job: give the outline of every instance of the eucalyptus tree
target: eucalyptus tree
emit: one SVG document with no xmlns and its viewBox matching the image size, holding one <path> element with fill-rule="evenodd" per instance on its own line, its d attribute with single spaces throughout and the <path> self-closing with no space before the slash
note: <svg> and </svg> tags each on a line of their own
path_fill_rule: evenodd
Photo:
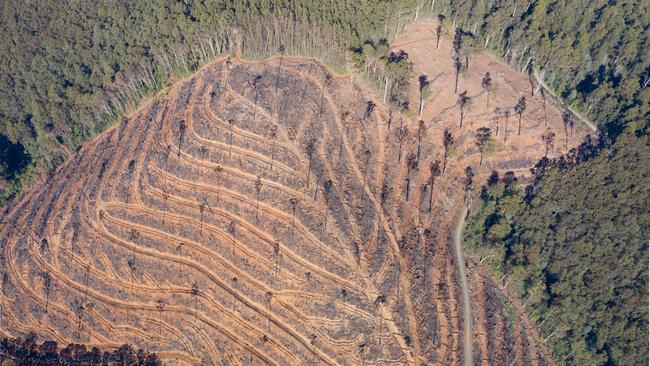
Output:
<svg viewBox="0 0 650 366">
<path fill-rule="evenodd" d="M 277 125 L 273 124 L 270 128 L 268 132 L 269 139 L 270 139 L 272 144 L 271 149 L 271 163 L 270 168 L 271 172 L 273 171 L 274 155 L 275 146 L 275 142 L 277 137 L 278 129 Z"/>
<path fill-rule="evenodd" d="M 314 138 L 310 138 L 306 143 L 305 147 L 305 151 L 308 157 L 308 168 L 306 180 L 306 185 L 308 189 L 309 187 L 309 181 L 312 164 L 313 155 L 316 149 L 316 141 Z"/>
<path fill-rule="evenodd" d="M 179 121 L 179 131 L 178 150 L 178 154 L 177 152 L 178 157 L 180 157 L 181 151 L 181 147 L 185 132 L 186 132 L 186 123 L 184 119 Z"/>
<path fill-rule="evenodd" d="M 459 106 L 460 112 L 460 128 L 462 128 L 464 117 L 465 107 L 470 103 L 471 99 L 467 94 L 467 91 L 463 91 L 465 92 L 460 93 L 458 97 L 457 104 Z"/>
<path fill-rule="evenodd" d="M 552 131 L 548 130 L 542 134 L 540 138 L 544 144 L 545 148 L 545 152 L 544 157 L 547 157 L 548 155 L 549 150 L 553 147 L 556 135 Z"/>
<path fill-rule="evenodd" d="M 518 102 L 514 108 L 515 111 L 518 115 L 518 135 L 522 134 L 521 133 L 521 124 L 522 116 L 525 111 L 527 107 L 527 101 L 525 96 L 522 96 L 518 101 Z"/>
<path fill-rule="evenodd" d="M 504 131 L 504 142 L 507 141 L 508 133 L 508 121 L 511 114 L 510 110 L 508 109 L 506 109 L 503 113 L 503 115 L 505 120 Z"/>
<path fill-rule="evenodd" d="M 428 210 L 429 214 L 432 210 L 432 200 L 434 184 L 437 177 L 440 176 L 441 172 L 440 165 L 441 164 L 440 160 L 436 160 L 431 163 L 430 168 L 430 179 L 429 177 L 430 188 L 429 203 Z"/>
<path fill-rule="evenodd" d="M 254 99 L 253 124 L 256 120 L 257 110 L 257 106 L 259 94 L 259 85 L 261 81 L 262 77 L 261 75 L 255 75 L 257 76 L 253 79 L 252 84 L 255 90 Z"/>
<path fill-rule="evenodd" d="M 501 108 L 497 107 L 494 110 L 494 115 L 493 119 L 495 123 L 495 136 L 498 136 L 500 126 L 499 125 L 499 120 L 503 112 L 502 112 Z"/>
<path fill-rule="evenodd" d="M 235 120 L 231 118 L 227 120 L 229 127 L 229 157 L 231 157 L 232 148 L 233 132 L 235 121 Z"/>
<path fill-rule="evenodd" d="M 562 115 L 562 120 L 564 128 L 565 136 L 565 149 L 568 149 L 568 129 L 569 125 L 573 125 L 571 113 L 565 110 Z"/>
<path fill-rule="evenodd" d="M 49 298 L 50 294 L 51 286 L 51 276 L 49 272 L 43 270 L 42 274 L 43 284 L 46 294 L 45 314 L 46 313 L 48 313 Z"/>
<path fill-rule="evenodd" d="M 416 155 L 414 153 L 410 153 L 407 157 L 405 163 L 407 169 L 406 182 L 406 192 L 405 196 L 407 201 L 409 200 L 410 186 L 410 175 L 412 170 L 416 170 L 418 167 L 418 163 Z"/>
<path fill-rule="evenodd" d="M 456 94 L 457 90 L 459 75 L 462 68 L 461 55 L 460 55 L 462 47 L 463 30 L 459 27 L 455 29 L 453 44 L 454 51 L 453 58 L 455 74 L 455 79 L 454 94 Z"/>
<path fill-rule="evenodd" d="M 443 141 L 444 153 L 443 168 L 442 172 L 444 173 L 446 171 L 447 163 L 448 156 L 450 148 L 455 142 L 455 140 L 453 136 L 449 130 L 446 128 L 443 132 Z"/>
<path fill-rule="evenodd" d="M 492 85 L 492 80 L 490 72 L 486 72 L 483 78 L 481 83 L 482 87 L 486 93 L 486 109 L 489 109 L 489 91 Z"/>
<path fill-rule="evenodd" d="M 487 148 L 492 136 L 490 128 L 486 127 L 482 127 L 477 129 L 475 133 L 475 143 L 479 150 L 480 154 L 480 161 L 479 166 L 483 165 L 482 164 L 483 158 L 485 151 Z"/>
<path fill-rule="evenodd" d="M 397 162 L 399 163 L 401 159 L 403 143 L 408 139 L 409 135 L 409 131 L 407 127 L 405 126 L 400 126 L 396 131 L 396 137 L 398 141 L 399 145 L 398 146 L 398 153 Z"/>
<path fill-rule="evenodd" d="M 258 176 L 255 182 L 256 200 L 256 220 L 259 221 L 259 202 L 260 194 L 262 187 L 262 183 L 261 178 L 262 177 Z"/>
<path fill-rule="evenodd" d="M 417 157 L 418 163 L 420 159 L 421 145 L 422 139 L 426 136 L 427 130 L 427 128 L 423 120 L 419 120 L 418 124 L 418 128 L 416 132 L 416 137 L 418 142 L 417 147 Z"/>
<path fill-rule="evenodd" d="M 198 284 L 194 282 L 191 287 L 190 292 L 194 299 L 195 320 L 197 317 L 198 319 L 198 297 L 200 294 L 200 290 Z"/>
<path fill-rule="evenodd" d="M 436 50 L 439 49 L 439 45 L 441 36 L 443 31 L 444 31 L 444 25 L 443 23 L 445 19 L 445 15 L 439 14 L 437 16 L 438 20 L 438 24 L 436 28 Z"/>
</svg>

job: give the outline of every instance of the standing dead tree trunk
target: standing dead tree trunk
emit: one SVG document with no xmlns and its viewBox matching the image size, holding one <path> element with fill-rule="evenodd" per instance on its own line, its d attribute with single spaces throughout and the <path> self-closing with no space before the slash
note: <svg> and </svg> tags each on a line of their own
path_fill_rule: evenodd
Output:
<svg viewBox="0 0 650 366">
<path fill-rule="evenodd" d="M 429 199 L 428 212 L 431 213 L 432 209 L 432 201 L 434 184 L 436 179 L 441 173 L 440 166 L 440 160 L 436 160 L 430 164 L 430 176 L 429 180 L 430 186 L 430 192 Z"/>
<path fill-rule="evenodd" d="M 460 94 L 459 93 L 457 104 L 459 106 L 460 112 L 460 128 L 462 128 L 464 117 L 464 112 L 466 105 L 470 102 L 470 98 L 467 94 L 467 91 L 465 91 Z"/>
<path fill-rule="evenodd" d="M 258 223 L 259 221 L 259 199 L 262 186 L 261 177 L 258 176 L 255 183 L 256 197 L 256 219 Z"/>
<path fill-rule="evenodd" d="M 443 173 L 446 171 L 447 163 L 448 156 L 450 147 L 455 143 L 455 140 L 451 133 L 448 129 L 445 129 L 443 133 L 444 158 L 443 163 L 443 167 L 442 171 Z"/>
<path fill-rule="evenodd" d="M 444 29 L 443 23 L 445 19 L 445 16 L 441 14 L 438 14 L 437 19 L 438 17 L 438 24 L 436 28 L 436 50 L 438 50 L 441 36 Z"/>
<path fill-rule="evenodd" d="M 311 138 L 307 141 L 307 142 L 305 146 L 305 151 L 308 157 L 308 168 L 306 180 L 306 185 L 308 189 L 309 187 L 309 181 L 313 155 L 315 151 L 315 143 L 316 143 L 315 139 Z"/>
</svg>

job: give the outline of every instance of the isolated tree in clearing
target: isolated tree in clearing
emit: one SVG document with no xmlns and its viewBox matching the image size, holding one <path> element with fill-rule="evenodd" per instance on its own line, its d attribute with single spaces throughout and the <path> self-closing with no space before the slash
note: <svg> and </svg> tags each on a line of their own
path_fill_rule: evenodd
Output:
<svg viewBox="0 0 650 366">
<path fill-rule="evenodd" d="M 548 130 L 541 135 L 541 139 L 543 142 L 545 146 L 545 152 L 544 157 L 547 157 L 549 151 L 553 146 L 555 138 L 555 133 L 549 130 Z"/>
<path fill-rule="evenodd" d="M 419 162 L 420 158 L 421 144 L 422 140 L 426 135 L 427 129 L 425 124 L 423 120 L 418 121 L 418 129 L 416 135 L 418 141 L 417 150 L 417 161 Z"/>
<path fill-rule="evenodd" d="M 235 122 L 235 120 L 233 119 L 228 119 L 229 131 L 230 132 L 229 137 L 229 157 L 231 157 L 232 148 L 233 130 Z"/>
<path fill-rule="evenodd" d="M 504 142 L 507 141 L 508 131 L 508 121 L 511 114 L 510 110 L 506 109 L 503 114 L 505 119 L 504 136 Z"/>
<path fill-rule="evenodd" d="M 262 186 L 261 176 L 258 176 L 255 182 L 256 200 L 256 220 L 259 221 L 259 199 Z"/>
<path fill-rule="evenodd" d="M 414 153 L 410 153 L 407 157 L 405 162 L 407 170 L 406 181 L 406 189 L 405 194 L 407 202 L 409 200 L 410 184 L 410 175 L 411 171 L 417 169 L 418 165 L 417 158 L 415 154 Z"/>
<path fill-rule="evenodd" d="M 522 134 L 521 133 L 521 124 L 522 116 L 527 106 L 527 102 L 526 97 L 522 96 L 519 100 L 517 104 L 514 108 L 515 112 L 517 113 L 519 118 L 518 121 L 518 135 Z"/>
<path fill-rule="evenodd" d="M 564 111 L 562 115 L 562 120 L 564 128 L 565 136 L 565 149 L 568 149 L 568 126 L 573 124 L 572 119 L 571 113 L 567 111 Z"/>
<path fill-rule="evenodd" d="M 438 50 L 441 36 L 444 29 L 443 28 L 443 24 L 445 17 L 444 15 L 440 14 L 437 15 L 438 20 L 438 24 L 436 28 L 436 50 Z"/>
<path fill-rule="evenodd" d="M 453 59 L 454 64 L 455 76 L 454 94 L 458 93 L 457 92 L 457 88 L 458 84 L 459 74 L 462 68 L 461 56 L 460 54 L 462 46 L 462 42 L 463 32 L 459 26 L 457 29 L 456 27 L 453 43 L 454 52 Z"/>
<path fill-rule="evenodd" d="M 460 128 L 462 128 L 464 117 L 464 110 L 470 101 L 470 97 L 467 95 L 467 91 L 465 91 L 460 94 L 459 93 L 457 104 L 459 106 L 460 112 Z"/>
<path fill-rule="evenodd" d="M 180 120 L 179 125 L 179 133 L 178 152 L 178 157 L 180 157 L 181 151 L 181 147 L 183 139 L 186 129 L 186 124 L 185 120 Z"/>
<path fill-rule="evenodd" d="M 502 112 L 501 108 L 497 107 L 496 107 L 494 111 L 494 115 L 495 127 L 495 136 L 498 136 L 499 130 L 499 119 L 502 114 Z"/>
<path fill-rule="evenodd" d="M 310 138 L 307 142 L 305 146 L 305 151 L 308 157 L 308 168 L 306 180 L 306 185 L 308 189 L 309 187 L 309 181 L 313 155 L 315 151 L 315 147 L 316 141 L 314 138 Z"/>
<path fill-rule="evenodd" d="M 445 129 L 443 133 L 443 142 L 444 152 L 443 169 L 443 173 L 446 171 L 447 163 L 448 156 L 450 147 L 455 143 L 455 140 L 451 133 L 448 129 Z"/>
<path fill-rule="evenodd" d="M 270 167 L 270 171 L 273 172 L 274 155 L 275 141 L 277 137 L 277 133 L 278 129 L 277 130 L 277 125 L 272 125 L 270 129 L 268 134 L 269 138 L 271 141 L 271 151 L 270 155 L 271 159 Z"/>
<path fill-rule="evenodd" d="M 492 80 L 490 72 L 486 72 L 482 80 L 482 86 L 484 90 L 486 93 L 486 109 L 489 109 L 489 91 L 492 85 Z"/>
<path fill-rule="evenodd" d="M 491 139 L 491 132 L 490 128 L 484 127 L 480 127 L 482 128 L 477 129 L 475 135 L 475 142 L 480 152 L 480 161 L 479 166 L 483 165 L 482 164 L 484 154 L 489 142 Z"/>
<path fill-rule="evenodd" d="M 430 190 L 429 201 L 428 212 L 430 213 L 432 210 L 432 205 L 433 189 L 436 178 L 441 174 L 440 164 L 440 160 L 436 160 L 431 163 L 430 168 L 430 176 L 429 180 L 430 184 Z"/>
</svg>

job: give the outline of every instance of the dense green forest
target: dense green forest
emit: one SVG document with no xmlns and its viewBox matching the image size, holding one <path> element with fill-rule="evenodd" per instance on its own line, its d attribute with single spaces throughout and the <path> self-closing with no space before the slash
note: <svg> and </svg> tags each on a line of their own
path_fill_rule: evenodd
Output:
<svg viewBox="0 0 650 366">
<path fill-rule="evenodd" d="M 85 345 L 72 343 L 61 349 L 56 341 L 47 341 L 37 344 L 37 335 L 30 333 L 24 339 L 0 338 L 0 362 L 3 366 L 24 365 L 36 366 L 81 365 L 126 365 L 157 366 L 162 364 L 156 354 L 142 349 L 136 350 L 126 343 L 119 348 L 109 351 L 102 351 L 95 347 L 88 349 Z"/>
<path fill-rule="evenodd" d="M 647 184 L 650 180 L 650 143 L 648 126 L 637 129 L 631 126 L 623 132 L 614 146 L 607 147 L 587 162 L 572 166 L 560 158 L 557 167 L 543 169 L 545 177 L 525 190 L 512 180 L 491 178 L 480 194 L 481 200 L 469 220 L 464 236 L 465 245 L 487 259 L 508 285 L 509 289 L 519 294 L 533 320 L 537 322 L 541 335 L 547 338 L 557 362 L 579 365 L 647 365 L 648 349 L 648 234 L 650 230 L 650 188 Z"/>
<path fill-rule="evenodd" d="M 59 164 L 86 140 L 105 129 L 134 107 L 143 97 L 165 86 L 171 76 L 187 74 L 211 58 L 239 48 L 244 57 L 264 57 L 278 53 L 315 55 L 333 66 L 345 66 L 346 49 L 360 45 L 367 39 L 378 38 L 392 25 L 396 9 L 413 7 L 415 0 L 358 1 L 354 0 L 302 1 L 237 0 L 191 1 L 156 0 L 143 2 L 102 0 L 97 2 L 79 1 L 3 1 L 0 31 L 0 129 L 0 204 L 16 194 L 24 186 Z"/>
</svg>

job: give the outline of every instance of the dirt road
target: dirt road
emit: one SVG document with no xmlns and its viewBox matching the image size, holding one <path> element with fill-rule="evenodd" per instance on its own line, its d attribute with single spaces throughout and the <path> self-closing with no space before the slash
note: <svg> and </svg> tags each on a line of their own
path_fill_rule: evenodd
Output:
<svg viewBox="0 0 650 366">
<path fill-rule="evenodd" d="M 462 248 L 462 234 L 465 224 L 465 220 L 467 213 L 467 207 L 464 207 L 460 214 L 454 235 L 454 241 L 458 270 L 461 281 L 463 296 L 464 319 L 465 323 L 463 327 L 464 331 L 464 355 L 465 365 L 468 366 L 472 365 L 472 317 L 469 299 L 468 286 L 464 258 Z"/>
</svg>

